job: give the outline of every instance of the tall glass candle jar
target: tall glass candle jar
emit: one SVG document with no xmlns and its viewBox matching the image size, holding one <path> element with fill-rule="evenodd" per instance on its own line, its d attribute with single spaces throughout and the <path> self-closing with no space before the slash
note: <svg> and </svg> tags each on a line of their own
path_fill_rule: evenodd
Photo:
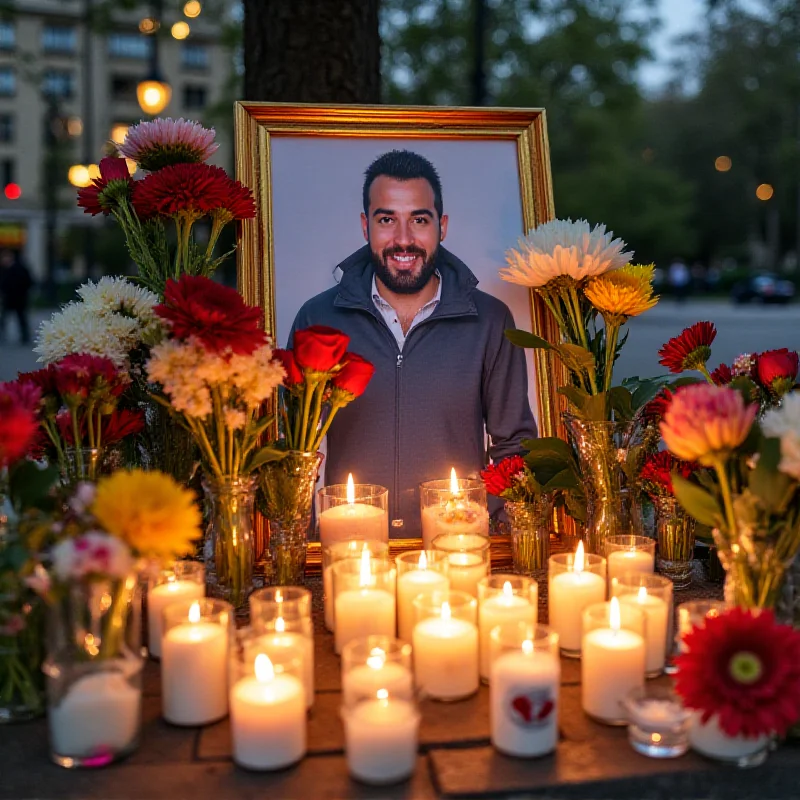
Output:
<svg viewBox="0 0 800 800">
<path fill-rule="evenodd" d="M 350 475 L 347 484 L 334 484 L 324 487 L 318 491 L 320 541 L 322 546 L 353 539 L 375 540 L 389 542 L 388 497 L 388 489 L 382 486 L 370 484 L 354 484 Z"/>
<path fill-rule="evenodd" d="M 458 591 L 464 591 L 475 597 L 478 597 L 478 583 L 490 572 L 490 552 L 491 548 L 489 536 L 475 534 L 442 534 L 433 539 L 432 550 L 446 552 L 449 564 L 448 573 L 451 588 Z"/>
<path fill-rule="evenodd" d="M 608 536 L 605 541 L 605 553 L 607 561 L 609 582 L 613 583 L 614 579 L 627 572 L 653 573 L 655 564 L 655 540 L 648 537 L 631 535 Z"/>
<path fill-rule="evenodd" d="M 448 591 L 449 587 L 449 561 L 448 554 L 442 551 L 426 550 L 417 550 L 404 553 L 396 557 L 397 573 L 397 594 L 398 638 L 408 642 L 412 642 L 412 633 L 415 622 L 413 603 L 414 599 L 421 594 L 430 595 L 436 592 Z"/>
<path fill-rule="evenodd" d="M 414 693 L 412 663 L 412 646 L 396 638 L 384 636 L 368 636 L 363 638 L 352 640 L 342 648 L 341 660 L 343 705 L 349 706 L 359 699 L 373 699 L 379 689 L 388 689 L 393 696 L 412 699 Z"/>
<path fill-rule="evenodd" d="M 205 597 L 205 571 L 203 563 L 191 561 L 176 561 L 171 567 L 153 572 L 148 577 L 148 586 L 146 598 L 148 639 L 148 653 L 155 658 L 160 658 L 163 626 L 163 611 L 169 605 L 180 600 L 196 600 Z"/>
<path fill-rule="evenodd" d="M 682 652 L 684 648 L 682 644 L 683 637 L 695 627 L 704 626 L 706 618 L 719 616 L 728 606 L 723 600 L 694 600 L 679 604 L 677 608 L 677 622 L 676 643 L 678 652 Z"/>
<path fill-rule="evenodd" d="M 430 549 L 435 538 L 442 534 L 474 534 L 489 536 L 489 516 L 487 508 L 486 491 L 483 481 L 478 479 L 457 478 L 453 469 L 450 479 L 426 481 L 420 484 L 420 494 L 423 546 L 426 549 Z"/>
</svg>

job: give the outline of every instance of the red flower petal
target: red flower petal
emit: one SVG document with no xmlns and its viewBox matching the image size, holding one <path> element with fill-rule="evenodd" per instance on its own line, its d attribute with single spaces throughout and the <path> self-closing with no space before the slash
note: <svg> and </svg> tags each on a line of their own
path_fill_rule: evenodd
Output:
<svg viewBox="0 0 800 800">
<path fill-rule="evenodd" d="M 660 359 L 659 363 L 674 373 L 679 373 L 688 369 L 696 369 L 699 363 L 705 364 L 711 354 L 709 349 L 716 336 L 715 326 L 710 322 L 699 322 L 683 330 L 680 335 L 669 340 L 659 352 Z"/>
<path fill-rule="evenodd" d="M 504 459 L 496 464 L 490 464 L 480 473 L 489 493 L 495 496 L 501 496 L 504 491 L 512 487 L 514 477 L 526 471 L 526 464 L 522 456 L 516 455 Z"/>
<path fill-rule="evenodd" d="M 375 372 L 374 365 L 356 353 L 347 352 L 344 357 L 346 362 L 340 371 L 334 375 L 331 382 L 333 386 L 356 397 L 360 396 L 365 390 Z"/>
</svg>

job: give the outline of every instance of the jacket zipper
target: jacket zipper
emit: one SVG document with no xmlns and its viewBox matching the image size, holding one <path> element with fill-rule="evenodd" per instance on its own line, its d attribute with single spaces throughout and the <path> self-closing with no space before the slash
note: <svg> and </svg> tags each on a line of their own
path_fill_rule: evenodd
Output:
<svg viewBox="0 0 800 800">
<path fill-rule="evenodd" d="M 393 519 L 399 519 L 399 501 L 400 457 L 400 407 L 401 393 L 400 389 L 401 377 L 401 370 L 403 362 L 403 354 L 398 352 L 396 362 L 396 392 L 395 415 L 395 475 L 394 479 L 395 489 L 393 500 L 394 511 L 393 515 Z"/>
</svg>

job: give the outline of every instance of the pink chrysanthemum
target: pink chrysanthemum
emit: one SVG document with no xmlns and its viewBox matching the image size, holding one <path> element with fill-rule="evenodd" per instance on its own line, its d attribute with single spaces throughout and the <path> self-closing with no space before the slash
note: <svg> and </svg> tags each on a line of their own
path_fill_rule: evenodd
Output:
<svg viewBox="0 0 800 800">
<path fill-rule="evenodd" d="M 220 146 L 214 142 L 215 134 L 214 129 L 207 129 L 192 120 L 166 118 L 142 122 L 130 128 L 123 143 L 118 148 L 118 152 L 125 157 L 132 159 L 144 170 L 153 171 L 168 165 L 205 162 Z"/>
</svg>

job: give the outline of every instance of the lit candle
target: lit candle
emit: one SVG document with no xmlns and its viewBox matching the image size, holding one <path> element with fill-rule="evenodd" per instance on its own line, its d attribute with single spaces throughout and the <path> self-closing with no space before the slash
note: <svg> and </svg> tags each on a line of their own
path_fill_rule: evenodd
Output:
<svg viewBox="0 0 800 800">
<path fill-rule="evenodd" d="M 380 689 L 387 689 L 392 697 L 398 697 L 410 700 L 413 698 L 413 680 L 411 670 L 402 664 L 387 661 L 385 651 L 377 647 L 372 649 L 366 663 L 354 667 L 342 673 L 343 706 L 348 707 L 354 704 L 358 698 L 371 697 Z"/>
<path fill-rule="evenodd" d="M 228 628 L 222 625 L 202 621 L 199 603 L 195 602 L 191 606 L 188 615 L 188 622 L 168 629 L 162 639 L 162 661 L 161 668 L 163 715 L 167 721 L 177 725 L 203 725 L 223 718 L 228 712 L 227 682 Z"/>
<path fill-rule="evenodd" d="M 290 674 L 276 674 L 268 656 L 262 652 L 255 658 L 254 675 L 242 678 L 233 685 L 230 696 L 231 728 L 234 761 L 244 767 L 257 770 L 276 770 L 290 765 L 301 759 L 306 751 L 306 702 L 302 682 Z"/>
<path fill-rule="evenodd" d="M 489 573 L 490 559 L 490 541 L 488 537 L 475 534 L 445 534 L 437 537 L 433 542 L 433 549 L 447 553 L 448 559 L 448 577 L 450 581 L 450 588 L 457 591 L 464 591 L 474 597 L 478 597 L 478 583 Z"/>
<path fill-rule="evenodd" d="M 352 589 L 337 590 L 334 603 L 335 647 L 337 653 L 341 653 L 341 648 L 351 640 L 371 635 L 394 636 L 396 623 L 396 603 L 394 591 L 376 587 L 376 576 L 372 573 L 370 553 L 365 548 L 362 552 L 358 588 Z M 334 570 L 340 569 L 348 564 L 346 560 L 334 565 Z"/>
<path fill-rule="evenodd" d="M 120 754 L 136 745 L 141 713 L 141 689 L 133 686 L 122 672 L 110 670 L 85 675 L 75 682 L 58 702 L 50 702 L 48 706 L 48 721 L 53 752 L 61 757 L 88 758 L 110 753 Z"/>
<path fill-rule="evenodd" d="M 654 572 L 654 553 L 635 549 L 610 551 L 607 556 L 608 576 L 610 582 L 626 573 L 631 572 L 649 574 Z"/>
<path fill-rule="evenodd" d="M 646 652 L 644 637 L 639 633 L 621 627 L 620 605 L 618 598 L 613 597 L 608 607 L 608 626 L 589 630 L 584 634 L 582 648 L 582 704 L 585 712 L 596 719 L 614 724 L 627 723 L 626 715 L 622 702 L 631 690 L 644 684 Z"/>
<path fill-rule="evenodd" d="M 416 762 L 418 728 L 420 716 L 413 703 L 408 700 L 395 697 L 385 688 L 376 691 L 374 700 L 361 702 L 343 712 L 348 768 L 351 775 L 361 781 L 371 784 L 386 784 L 404 780 L 413 773 Z"/>
<path fill-rule="evenodd" d="M 621 605 L 629 604 L 639 608 L 645 613 L 646 621 L 646 641 L 647 645 L 646 666 L 646 672 L 648 676 L 653 676 L 658 674 L 663 670 L 666 659 L 667 633 L 669 610 L 668 604 L 661 598 L 648 593 L 646 586 L 641 586 L 637 594 L 629 594 L 623 595 L 619 598 Z"/>
<path fill-rule="evenodd" d="M 419 557 L 417 568 L 399 575 L 397 581 L 398 638 L 410 643 L 415 620 L 413 604 L 414 599 L 420 595 L 430 596 L 435 592 L 446 592 L 450 586 L 448 577 L 429 565 L 426 552 L 422 551 Z"/>
<path fill-rule="evenodd" d="M 470 621 L 452 617 L 449 603 L 445 602 L 441 608 L 441 616 L 427 618 L 417 623 L 413 630 L 414 665 L 417 684 L 421 691 L 433 698 L 443 700 L 452 700 L 465 697 L 477 691 L 479 685 L 478 664 L 479 640 L 477 626 Z"/>
<path fill-rule="evenodd" d="M 490 713 L 492 745 L 501 752 L 514 756 L 539 756 L 555 751 L 558 738 L 558 711 L 560 680 L 560 663 L 557 653 L 534 649 L 533 641 L 523 641 L 520 651 L 501 653 L 491 664 Z"/>
<path fill-rule="evenodd" d="M 464 498 L 460 490 L 457 475 L 452 467 L 450 479 L 450 497 L 446 503 L 424 507 L 421 512 L 423 548 L 430 549 L 435 538 L 443 534 L 475 534 L 489 536 L 489 517 L 487 509 L 482 505 Z"/>
<path fill-rule="evenodd" d="M 282 661 L 281 651 L 291 651 L 299 655 L 301 662 L 304 691 L 308 707 L 312 707 L 314 700 L 314 645 L 313 638 L 302 633 L 286 631 L 286 623 L 282 617 L 278 617 L 274 623 L 275 632 L 259 637 L 259 646 L 267 656 L 276 661 Z"/>
<path fill-rule="evenodd" d="M 350 539 L 357 539 L 385 541 L 389 540 L 388 514 L 385 509 L 368 504 L 355 502 L 355 487 L 352 474 L 349 474 L 346 488 L 347 500 L 345 504 L 335 505 L 321 512 L 319 516 L 320 538 L 322 546 Z"/>
<path fill-rule="evenodd" d="M 571 653 L 580 653 L 582 633 L 582 612 L 587 606 L 604 600 L 606 595 L 606 582 L 604 577 L 584 569 L 585 561 L 583 542 L 579 542 L 575 555 L 571 570 L 550 576 L 549 585 L 549 625 L 558 634 L 562 649 Z"/>
<path fill-rule="evenodd" d="M 163 612 L 166 606 L 181 600 L 196 600 L 205 596 L 205 584 L 189 580 L 179 580 L 170 575 L 166 582 L 148 588 L 147 596 L 148 650 L 151 656 L 158 658 L 161 654 L 161 642 L 163 627 Z"/>
<path fill-rule="evenodd" d="M 537 621 L 538 611 L 537 605 L 528 597 L 515 594 L 510 581 L 505 581 L 501 592 L 481 599 L 478 610 L 480 639 L 480 677 L 489 681 L 490 673 L 490 645 L 489 636 L 493 628 L 503 623 L 510 622 L 524 622 L 535 625 Z"/>
</svg>

